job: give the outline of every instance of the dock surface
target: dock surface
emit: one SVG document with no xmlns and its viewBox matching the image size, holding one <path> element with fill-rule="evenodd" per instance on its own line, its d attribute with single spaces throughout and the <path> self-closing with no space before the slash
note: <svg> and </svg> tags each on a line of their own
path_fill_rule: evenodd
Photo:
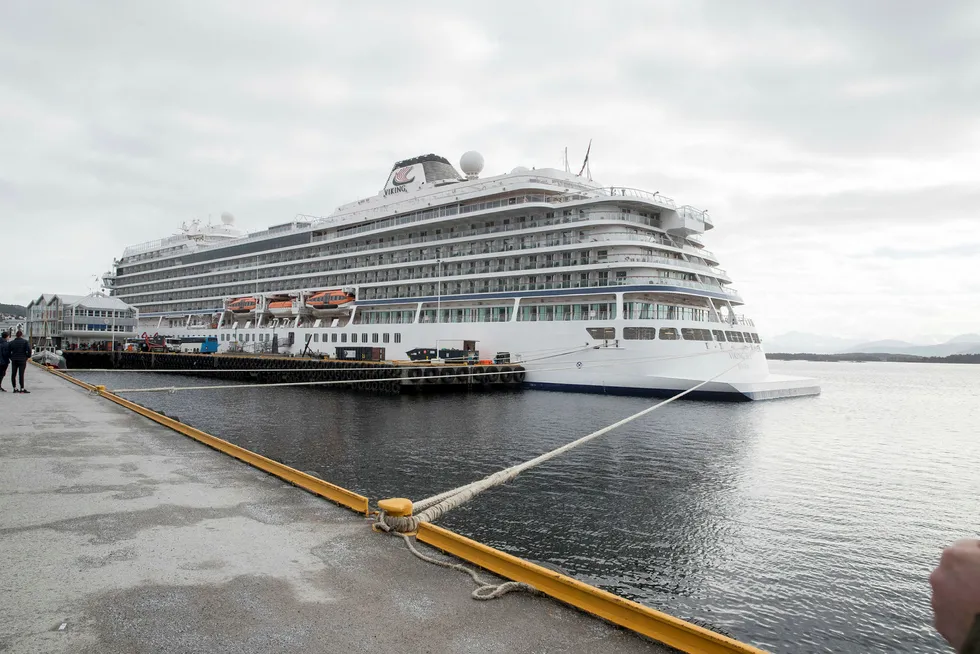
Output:
<svg viewBox="0 0 980 654">
<path fill-rule="evenodd" d="M 486 603 L 470 599 L 470 577 L 414 559 L 400 539 L 372 532 L 365 518 L 316 497 L 42 371 L 31 367 L 27 372 L 28 395 L 0 394 L 0 630 L 0 652 L 107 652 L 391 652 L 665 652 L 669 649 L 545 597 L 516 593 Z"/>
</svg>

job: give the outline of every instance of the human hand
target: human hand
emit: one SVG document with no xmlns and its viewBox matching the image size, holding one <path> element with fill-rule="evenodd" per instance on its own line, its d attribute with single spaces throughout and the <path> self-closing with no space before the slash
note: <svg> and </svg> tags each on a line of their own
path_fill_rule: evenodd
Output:
<svg viewBox="0 0 980 654">
<path fill-rule="evenodd" d="M 980 613 L 980 540 L 966 539 L 958 541 L 943 551 L 939 565 L 930 576 L 930 583 L 932 587 L 932 605 L 934 613 L 934 624 L 941 635 L 959 652 L 974 621 Z"/>
</svg>

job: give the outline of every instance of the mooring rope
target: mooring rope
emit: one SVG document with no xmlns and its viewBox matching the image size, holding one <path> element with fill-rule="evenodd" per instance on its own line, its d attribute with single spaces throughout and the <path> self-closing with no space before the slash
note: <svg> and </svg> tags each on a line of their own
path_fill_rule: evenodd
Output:
<svg viewBox="0 0 980 654">
<path fill-rule="evenodd" d="M 508 482 L 524 471 L 530 469 L 624 425 L 657 410 L 714 381 L 743 363 L 740 361 L 718 374 L 654 405 L 580 438 L 525 462 L 499 471 L 484 478 L 430 497 L 413 504 L 413 511 L 421 511 L 409 516 L 389 516 L 383 510 L 379 512 L 377 527 L 385 531 L 392 530 L 403 533 L 416 531 L 422 522 L 432 522 L 451 510 L 467 502 L 485 490 Z"/>
<path fill-rule="evenodd" d="M 416 548 L 413 542 L 415 538 L 410 535 L 392 531 L 388 533 L 402 537 L 408 548 L 415 556 L 424 561 L 441 567 L 466 573 L 471 577 L 478 587 L 472 591 L 471 598 L 478 600 L 490 600 L 498 598 L 510 592 L 523 591 L 537 594 L 538 592 L 535 588 L 525 583 L 510 581 L 495 584 L 480 577 L 476 571 L 462 564 L 444 561 L 425 555 Z"/>
</svg>

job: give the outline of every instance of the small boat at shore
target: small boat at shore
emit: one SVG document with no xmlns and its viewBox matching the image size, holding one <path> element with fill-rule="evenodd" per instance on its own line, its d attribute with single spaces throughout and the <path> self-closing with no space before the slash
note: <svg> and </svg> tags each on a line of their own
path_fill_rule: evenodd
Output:
<svg viewBox="0 0 980 654">
<path fill-rule="evenodd" d="M 66 360 L 61 351 L 40 350 L 35 352 L 31 357 L 32 361 L 41 365 L 63 370 L 67 368 Z"/>
</svg>

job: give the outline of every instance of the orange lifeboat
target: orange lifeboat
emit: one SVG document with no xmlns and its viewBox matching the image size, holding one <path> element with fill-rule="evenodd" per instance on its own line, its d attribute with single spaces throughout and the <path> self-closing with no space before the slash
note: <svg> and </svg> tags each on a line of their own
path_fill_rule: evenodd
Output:
<svg viewBox="0 0 980 654">
<path fill-rule="evenodd" d="M 269 311 L 274 315 L 278 315 L 291 314 L 293 311 L 293 304 L 291 300 L 284 300 L 280 301 L 275 301 L 268 304 Z"/>
<path fill-rule="evenodd" d="M 335 310 L 355 300 L 355 296 L 351 293 L 347 293 L 338 289 L 333 290 L 322 291 L 312 295 L 308 298 L 306 303 L 309 308 L 316 310 Z"/>
<path fill-rule="evenodd" d="M 248 313 L 254 311 L 258 304 L 256 298 L 252 297 L 245 297 L 241 298 L 238 298 L 228 303 L 228 309 L 235 313 Z"/>
</svg>

